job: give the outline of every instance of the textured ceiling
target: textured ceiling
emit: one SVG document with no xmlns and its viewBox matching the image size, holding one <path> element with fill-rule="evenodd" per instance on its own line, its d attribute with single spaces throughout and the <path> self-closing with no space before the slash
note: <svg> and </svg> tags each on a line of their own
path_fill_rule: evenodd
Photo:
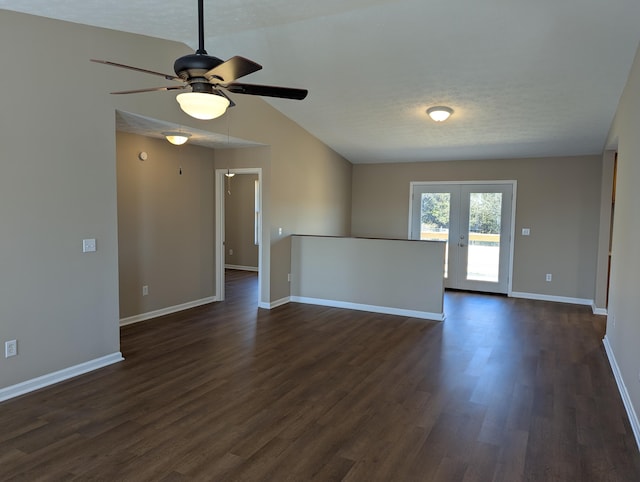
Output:
<svg viewBox="0 0 640 482">
<path fill-rule="evenodd" d="M 190 134 L 189 143 L 205 147 L 217 149 L 248 147 L 253 147 L 263 145 L 258 143 L 232 137 L 226 134 L 218 134 L 207 131 L 198 130 L 188 125 L 188 127 L 127 112 L 116 111 L 116 130 L 121 131 L 128 132 L 149 137 L 164 139 L 164 132 L 184 132 Z"/>
<path fill-rule="evenodd" d="M 222 59 L 241 54 L 263 65 L 264 69 L 242 80 L 249 82 L 308 88 L 311 94 L 303 102 L 272 99 L 267 101 L 354 163 L 557 156 L 601 153 L 640 38 L 640 1 L 632 0 L 310 0 L 205 0 L 206 47 L 209 53 Z M 181 41 L 195 48 L 197 37 L 197 0 L 133 0 L 107 3 L 96 0 L 0 0 L 0 8 Z M 444 104 L 455 109 L 448 122 L 435 125 L 425 114 L 426 107 Z M 140 65 L 145 68 L 171 73 L 171 65 Z M 237 104 L 242 102 L 242 96 L 233 96 Z"/>
</svg>

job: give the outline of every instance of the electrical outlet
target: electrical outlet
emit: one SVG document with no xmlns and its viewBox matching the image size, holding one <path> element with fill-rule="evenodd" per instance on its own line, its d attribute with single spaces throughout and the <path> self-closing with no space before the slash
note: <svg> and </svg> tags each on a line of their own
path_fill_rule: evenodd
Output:
<svg viewBox="0 0 640 482">
<path fill-rule="evenodd" d="M 530 234 L 530 228 L 522 228 L 522 236 L 529 236 Z"/>
<path fill-rule="evenodd" d="M 83 253 L 94 252 L 96 251 L 96 239 L 83 239 Z"/>
<path fill-rule="evenodd" d="M 7 358 L 12 357 L 17 355 L 17 340 L 11 340 L 5 342 L 5 358 Z"/>
<path fill-rule="evenodd" d="M 291 282 L 291 275 L 289 272 L 287 278 L 288 282 Z"/>
<path fill-rule="evenodd" d="M 142 294 L 143 296 L 147 296 L 149 293 L 149 289 L 148 285 L 143 285 L 142 288 Z"/>
<path fill-rule="evenodd" d="M 233 249 L 229 249 L 229 255 L 232 256 L 233 254 Z"/>
<path fill-rule="evenodd" d="M 552 280 L 552 275 L 551 273 L 547 273 L 545 278 L 546 282 L 551 282 Z"/>
</svg>

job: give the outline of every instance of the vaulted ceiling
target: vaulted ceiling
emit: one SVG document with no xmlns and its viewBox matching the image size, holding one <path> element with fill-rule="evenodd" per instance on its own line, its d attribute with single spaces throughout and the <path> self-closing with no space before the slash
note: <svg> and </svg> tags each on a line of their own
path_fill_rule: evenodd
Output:
<svg viewBox="0 0 640 482">
<path fill-rule="evenodd" d="M 354 163 L 532 157 L 596 154 L 601 152 L 640 39 L 640 0 L 224 0 L 205 0 L 206 46 L 209 54 L 225 59 L 239 54 L 262 64 L 264 69 L 246 78 L 246 82 L 308 88 L 311 94 L 303 102 L 268 98 L 268 102 Z M 130 0 L 122 3 L 93 0 L 0 0 L 0 8 L 184 42 L 195 49 L 197 45 L 197 0 Z M 435 105 L 448 105 L 455 111 L 449 121 L 437 125 L 425 115 L 426 108 Z M 172 65 L 139 65 L 145 68 L 172 74 Z M 163 92 L 135 95 L 175 95 Z M 236 103 L 242 103 L 242 96 L 234 96 Z"/>
</svg>

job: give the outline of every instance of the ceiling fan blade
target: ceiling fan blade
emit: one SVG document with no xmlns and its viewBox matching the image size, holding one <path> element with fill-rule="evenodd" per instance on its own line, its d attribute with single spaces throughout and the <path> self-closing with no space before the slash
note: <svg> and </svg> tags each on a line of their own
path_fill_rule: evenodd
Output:
<svg viewBox="0 0 640 482">
<path fill-rule="evenodd" d="M 140 89 L 121 91 L 111 92 L 111 94 L 127 94 L 147 92 L 160 91 L 180 90 L 186 88 L 188 85 L 182 85 L 180 86 L 172 86 L 160 87 Z"/>
<path fill-rule="evenodd" d="M 172 75 L 162 73 L 140 68 L 104 60 L 90 59 L 93 62 L 99 63 L 103 64 L 136 71 L 144 73 L 163 77 L 167 80 L 173 80 L 182 82 L 183 80 L 179 77 Z"/>
<path fill-rule="evenodd" d="M 264 96 L 300 100 L 304 99 L 308 95 L 308 90 L 304 89 L 290 88 L 283 87 L 262 85 L 238 83 L 234 83 L 221 86 L 230 92 L 240 94 Z"/>
<path fill-rule="evenodd" d="M 262 69 L 261 65 L 246 58 L 239 56 L 235 56 L 222 63 L 205 73 L 204 77 L 208 79 L 216 78 L 223 82 L 231 82 L 237 79 Z"/>
</svg>

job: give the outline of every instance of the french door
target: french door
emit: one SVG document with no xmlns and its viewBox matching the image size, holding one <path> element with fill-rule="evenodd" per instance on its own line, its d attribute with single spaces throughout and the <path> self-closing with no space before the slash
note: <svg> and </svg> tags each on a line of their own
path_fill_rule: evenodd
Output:
<svg viewBox="0 0 640 482">
<path fill-rule="evenodd" d="M 513 192 L 514 182 L 485 184 L 477 183 L 411 183 L 410 239 L 414 239 L 443 241 L 447 242 L 445 265 L 445 288 L 501 293 L 507 293 L 509 288 L 509 277 L 511 272 Z"/>
</svg>

